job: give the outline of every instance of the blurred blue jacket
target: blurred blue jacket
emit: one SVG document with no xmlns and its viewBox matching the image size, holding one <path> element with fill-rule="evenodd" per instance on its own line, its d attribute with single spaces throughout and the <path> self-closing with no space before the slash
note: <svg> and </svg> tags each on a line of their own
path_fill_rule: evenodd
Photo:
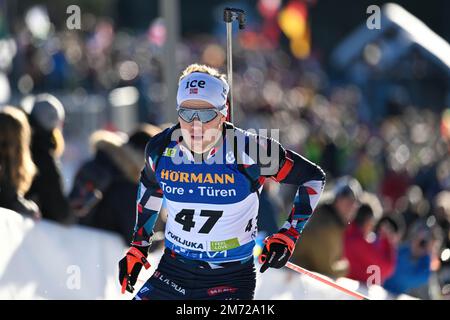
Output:
<svg viewBox="0 0 450 320">
<path fill-rule="evenodd" d="M 430 255 L 426 255 L 418 259 L 414 259 L 411 253 L 411 249 L 409 245 L 402 245 L 398 251 L 397 264 L 394 273 L 384 284 L 385 289 L 395 294 L 407 293 L 410 290 L 423 286 L 428 282 L 431 272 L 430 267 L 431 259 Z"/>
</svg>

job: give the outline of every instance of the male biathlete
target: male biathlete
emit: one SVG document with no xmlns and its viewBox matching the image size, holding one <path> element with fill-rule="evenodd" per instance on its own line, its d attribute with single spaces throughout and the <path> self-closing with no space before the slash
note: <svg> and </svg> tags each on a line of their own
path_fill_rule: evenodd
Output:
<svg viewBox="0 0 450 320">
<path fill-rule="evenodd" d="M 228 111 L 227 100 L 229 88 L 225 77 L 215 69 L 204 65 L 193 64 L 185 69 L 180 78 L 177 95 L 178 124 L 165 130 L 150 140 L 146 148 L 146 164 L 141 174 L 137 203 L 136 224 L 131 248 L 119 263 L 119 278 L 123 291 L 132 292 L 142 266 L 151 267 L 146 258 L 152 241 L 153 229 L 165 196 L 168 214 L 165 232 L 165 251 L 155 272 L 135 296 L 135 300 L 162 299 L 253 299 L 256 281 L 253 253 L 257 231 L 257 218 L 260 192 L 265 179 L 270 178 L 278 182 L 298 186 L 292 209 L 280 230 L 264 240 L 262 272 L 269 268 L 282 268 L 288 261 L 305 226 L 317 205 L 325 184 L 325 175 L 321 168 L 293 151 L 284 149 L 276 140 L 245 131 L 226 121 Z"/>
</svg>

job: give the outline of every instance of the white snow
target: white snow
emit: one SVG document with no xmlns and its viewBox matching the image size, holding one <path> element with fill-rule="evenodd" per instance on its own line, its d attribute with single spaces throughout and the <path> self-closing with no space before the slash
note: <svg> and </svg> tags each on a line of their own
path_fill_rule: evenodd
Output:
<svg viewBox="0 0 450 320">
<path fill-rule="evenodd" d="M 0 209 L 0 299 L 132 299 L 132 294 L 121 294 L 118 279 L 117 263 L 123 256 L 127 249 L 124 245 L 122 239 L 114 234 L 80 226 L 66 227 L 47 221 L 36 222 L 9 210 Z M 263 274 L 258 272 L 255 299 L 303 300 L 308 299 L 354 299 L 345 294 L 305 275 L 304 276 L 283 267 L 283 269 L 269 269 Z M 369 290 L 355 281 L 348 279 L 337 279 L 339 284 L 349 289 L 356 290 L 372 299 L 387 299 L 391 298 L 382 287 L 372 286 Z M 135 287 L 137 291 L 154 272 L 162 252 L 162 250 L 149 255 L 150 269 L 142 271 Z M 400 299 L 408 299 L 408 296 L 401 296 Z"/>
</svg>

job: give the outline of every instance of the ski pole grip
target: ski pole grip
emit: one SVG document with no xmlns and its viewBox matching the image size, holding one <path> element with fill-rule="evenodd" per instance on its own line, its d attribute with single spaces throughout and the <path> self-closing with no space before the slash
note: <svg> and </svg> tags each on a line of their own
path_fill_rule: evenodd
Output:
<svg viewBox="0 0 450 320">
<path fill-rule="evenodd" d="M 232 10 L 234 9 L 230 8 L 225 8 L 224 11 L 224 22 L 229 23 L 231 23 L 233 20 L 233 15 Z"/>
<path fill-rule="evenodd" d="M 230 23 L 237 19 L 239 24 L 239 29 L 244 29 L 246 23 L 245 14 L 244 10 L 235 8 L 230 8 L 228 7 L 224 9 L 224 22 L 229 23 Z"/>
</svg>

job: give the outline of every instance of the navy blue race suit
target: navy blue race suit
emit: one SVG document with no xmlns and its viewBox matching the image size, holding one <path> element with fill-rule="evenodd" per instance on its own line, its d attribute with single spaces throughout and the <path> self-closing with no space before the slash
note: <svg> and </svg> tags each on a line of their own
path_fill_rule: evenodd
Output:
<svg viewBox="0 0 450 320">
<path fill-rule="evenodd" d="M 165 252 L 155 273 L 136 295 L 134 299 L 253 299 L 255 284 L 255 270 L 253 262 L 253 252 L 257 230 L 257 217 L 259 202 L 259 195 L 265 179 L 270 178 L 278 182 L 298 186 L 292 209 L 279 232 L 295 243 L 316 207 L 325 185 L 325 175 L 320 167 L 291 150 L 285 150 L 276 140 L 254 134 L 225 122 L 221 141 L 199 160 L 183 143 L 181 134 L 173 134 L 180 125 L 169 128 L 153 138 L 148 144 L 146 150 L 146 164 L 141 174 L 137 203 L 137 216 L 132 245 L 140 247 L 150 246 L 153 228 L 165 197 L 168 215 L 165 233 Z"/>
</svg>

